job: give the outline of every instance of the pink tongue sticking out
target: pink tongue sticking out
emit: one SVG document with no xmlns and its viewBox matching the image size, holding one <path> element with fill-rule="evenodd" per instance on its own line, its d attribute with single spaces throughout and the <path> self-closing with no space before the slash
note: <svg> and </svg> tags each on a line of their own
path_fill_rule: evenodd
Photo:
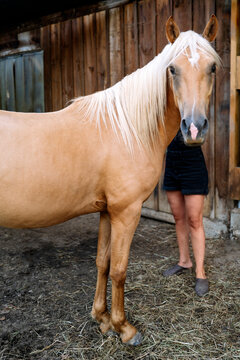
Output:
<svg viewBox="0 0 240 360">
<path fill-rule="evenodd" d="M 190 126 L 190 130 L 192 139 L 195 140 L 197 136 L 198 132 L 198 131 L 197 127 L 193 124 L 193 121 Z"/>
</svg>

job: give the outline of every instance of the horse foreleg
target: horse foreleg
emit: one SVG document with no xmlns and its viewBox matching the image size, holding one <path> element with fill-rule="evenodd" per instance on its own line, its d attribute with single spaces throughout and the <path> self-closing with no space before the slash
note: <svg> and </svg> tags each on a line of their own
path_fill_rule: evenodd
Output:
<svg viewBox="0 0 240 360">
<path fill-rule="evenodd" d="M 120 333 L 120 336 L 123 342 L 134 345 L 138 345 L 141 341 L 141 335 L 137 331 L 135 327 L 133 326 L 126 320 L 124 308 L 124 285 L 126 276 L 130 247 L 134 233 L 140 218 L 141 210 L 139 206 L 131 206 L 117 216 L 111 217 L 112 230 L 111 235 L 111 256 L 110 275 L 112 282 L 112 296 L 111 319 L 112 329 Z"/>
<path fill-rule="evenodd" d="M 108 277 L 110 265 L 110 244 L 111 230 L 111 226 L 108 213 L 105 212 L 100 214 L 100 219 L 98 241 L 98 246 L 97 253 L 96 264 L 98 271 L 96 289 L 94 301 L 92 309 L 92 317 L 97 320 L 100 324 L 100 328 L 102 333 L 106 333 L 111 327 L 110 322 L 110 316 L 107 309 L 106 294 Z"/>
</svg>

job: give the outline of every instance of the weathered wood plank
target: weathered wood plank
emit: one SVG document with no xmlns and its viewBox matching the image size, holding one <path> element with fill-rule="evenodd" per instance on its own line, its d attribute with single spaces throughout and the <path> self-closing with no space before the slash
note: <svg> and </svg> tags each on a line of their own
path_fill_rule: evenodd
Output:
<svg viewBox="0 0 240 360">
<path fill-rule="evenodd" d="M 55 111 L 60 109 L 63 107 L 62 96 L 62 79 L 61 56 L 61 32 L 60 23 L 55 24 L 51 25 L 51 82 L 52 104 L 52 110 Z"/>
<path fill-rule="evenodd" d="M 1 72 L 0 81 L 0 88 L 3 90 L 0 93 L 0 106 L 1 110 L 6 110 L 6 98 L 5 93 L 6 79 L 5 81 L 6 74 L 5 67 L 5 63 L 4 59 L 0 59 L 0 74 Z"/>
<path fill-rule="evenodd" d="M 125 75 L 125 65 L 124 67 L 125 61 L 125 41 L 124 34 L 125 36 L 124 27 L 124 7 L 122 6 L 120 6 L 120 45 L 121 63 L 121 77 L 122 79 Z"/>
<path fill-rule="evenodd" d="M 24 64 L 22 60 L 22 56 L 18 56 L 16 57 L 15 66 L 15 74 L 16 90 L 15 88 L 16 96 L 16 111 L 24 111 L 24 108 L 23 108 L 25 101 L 25 93 L 24 68 Z"/>
<path fill-rule="evenodd" d="M 14 112 L 16 103 L 15 98 L 15 81 L 14 66 L 15 60 L 13 57 L 9 57 L 5 62 L 5 66 L 6 78 L 5 77 L 6 83 L 5 82 L 6 89 L 6 93 L 5 91 L 6 97 L 6 110 L 10 110 Z"/>
<path fill-rule="evenodd" d="M 236 89 L 240 90 L 240 56 L 237 56 L 236 59 Z"/>
<path fill-rule="evenodd" d="M 191 29 L 192 27 L 192 0 L 173 0 L 173 13 L 174 19 L 178 25 L 180 29 L 180 31 L 186 31 Z"/>
<path fill-rule="evenodd" d="M 106 44 L 106 52 L 107 56 L 106 58 L 107 76 L 107 87 L 110 87 L 111 80 L 110 79 L 110 45 L 109 41 L 110 35 L 110 27 L 109 29 L 110 23 L 110 19 L 109 10 L 106 10 L 106 35 L 107 39 Z"/>
<path fill-rule="evenodd" d="M 161 52 L 165 45 L 168 43 L 165 32 L 165 25 L 167 20 L 172 14 L 172 0 L 156 0 L 156 50 L 157 54 Z"/>
<path fill-rule="evenodd" d="M 240 41 L 239 37 L 240 31 L 240 27 L 239 23 L 240 19 L 240 6 L 237 0 L 232 0 L 231 27 L 231 68 L 230 91 L 230 113 L 229 154 L 229 196 L 233 199 L 240 200 L 240 148 L 239 150 L 240 144 L 240 91 L 236 89 L 240 89 L 240 82 L 239 78 L 240 74 Z"/>
<path fill-rule="evenodd" d="M 133 3 L 125 6 L 124 11 L 124 31 L 125 53 L 125 74 L 129 74 L 131 73 L 137 69 L 139 65 L 138 60 L 138 35 L 137 20 L 138 22 L 137 15 L 137 4 L 135 0 Z"/>
<path fill-rule="evenodd" d="M 85 16 L 83 20 L 84 30 L 84 61 L 85 83 L 85 95 L 91 94 L 97 91 L 97 72 L 96 49 L 96 43 L 95 39 L 96 27 L 96 14 L 89 15 Z"/>
<path fill-rule="evenodd" d="M 106 52 L 108 51 L 107 44 L 107 35 L 106 16 L 106 12 L 104 11 L 96 14 L 96 35 L 97 57 L 97 89 L 100 90 L 106 89 L 108 85 L 107 70 L 108 72 L 107 65 L 107 56 L 109 56 L 110 55 Z"/>
<path fill-rule="evenodd" d="M 34 86 L 33 81 L 34 83 L 33 72 L 33 66 L 31 58 L 27 53 L 26 55 L 23 55 L 24 71 L 25 92 L 24 105 L 24 112 L 31 112 L 32 110 L 32 102 Z"/>
<path fill-rule="evenodd" d="M 138 3 L 138 12 L 139 34 L 139 62 L 140 68 L 146 64 L 151 60 L 152 60 L 156 53 L 156 30 L 155 32 L 156 24 L 156 13 L 155 2 L 151 0 L 140 0 Z"/>
<path fill-rule="evenodd" d="M 46 26 L 41 28 L 40 35 L 40 41 L 41 47 L 44 51 L 44 89 L 45 107 L 45 111 L 52 111 L 52 99 L 51 84 L 49 87 L 49 82 L 51 82 L 51 41 L 50 36 L 51 32 L 50 30 L 50 26 Z"/>
<path fill-rule="evenodd" d="M 43 67 L 43 51 L 39 51 L 34 54 L 28 54 L 31 58 L 32 63 L 33 67 L 33 89 L 32 106 L 32 110 L 30 111 L 37 112 L 44 112 L 44 81 L 43 76 L 44 78 Z"/>
<path fill-rule="evenodd" d="M 72 50 L 72 31 L 71 20 L 67 20 L 60 24 L 61 46 L 61 62 L 62 84 L 62 106 L 66 106 L 73 97 L 74 93 L 73 92 L 73 66 L 72 57 L 73 59 Z"/>
<path fill-rule="evenodd" d="M 121 39 L 120 16 L 120 8 L 114 8 L 109 11 L 109 40 L 110 62 L 110 85 L 112 86 L 122 78 L 122 68 L 121 59 L 122 61 L 121 52 Z"/>
<path fill-rule="evenodd" d="M 239 182 L 240 176 L 240 167 L 234 167 L 230 172 L 230 177 L 229 190 L 230 194 L 233 199 L 238 200 L 240 199 L 240 180 Z"/>
<path fill-rule="evenodd" d="M 73 69 L 74 77 L 73 76 L 74 85 L 73 83 L 74 89 L 74 97 L 78 97 L 84 95 L 84 56 L 83 33 L 83 18 L 81 17 L 73 20 L 72 21 L 72 38 L 73 60 Z"/>
<path fill-rule="evenodd" d="M 230 1 L 217 0 L 216 5 L 216 15 L 221 21 L 221 25 L 219 28 L 218 35 L 216 39 L 216 49 L 222 60 L 223 66 L 217 74 L 216 79 L 216 157 L 216 189 L 220 198 L 227 199 L 228 187 L 228 166 L 227 166 L 229 159 L 229 112 L 230 96 L 229 98 L 230 90 L 230 22 L 231 6 Z"/>
<path fill-rule="evenodd" d="M 200 34 L 203 33 L 205 26 L 207 23 L 209 19 L 212 14 L 215 14 L 215 2 L 213 1 L 206 0 L 202 0 L 200 1 L 193 1 L 193 30 Z"/>
</svg>

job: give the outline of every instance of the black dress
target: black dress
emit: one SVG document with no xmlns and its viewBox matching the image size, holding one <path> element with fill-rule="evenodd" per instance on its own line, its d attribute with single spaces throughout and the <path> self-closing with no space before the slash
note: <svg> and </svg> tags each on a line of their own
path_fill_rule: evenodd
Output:
<svg viewBox="0 0 240 360">
<path fill-rule="evenodd" d="M 183 195 L 208 195 L 208 174 L 201 146 L 193 147 L 185 145 L 181 131 L 180 129 L 177 134 L 168 147 L 166 157 L 166 165 L 163 185 L 163 189 L 169 191 L 174 191 L 178 190 L 182 192 Z"/>
</svg>

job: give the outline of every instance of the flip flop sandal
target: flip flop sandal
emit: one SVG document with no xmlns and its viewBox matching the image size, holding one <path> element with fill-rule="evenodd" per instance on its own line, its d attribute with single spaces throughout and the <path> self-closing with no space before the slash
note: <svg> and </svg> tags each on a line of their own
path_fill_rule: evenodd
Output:
<svg viewBox="0 0 240 360">
<path fill-rule="evenodd" d="M 173 266 L 164 271 L 162 275 L 165 277 L 169 277 L 175 275 L 179 275 L 186 271 L 192 269 L 190 268 L 183 267 L 177 264 Z"/>
<path fill-rule="evenodd" d="M 206 279 L 196 278 L 195 289 L 196 294 L 201 297 L 208 293 L 209 289 L 209 284 L 208 279 Z"/>
</svg>

